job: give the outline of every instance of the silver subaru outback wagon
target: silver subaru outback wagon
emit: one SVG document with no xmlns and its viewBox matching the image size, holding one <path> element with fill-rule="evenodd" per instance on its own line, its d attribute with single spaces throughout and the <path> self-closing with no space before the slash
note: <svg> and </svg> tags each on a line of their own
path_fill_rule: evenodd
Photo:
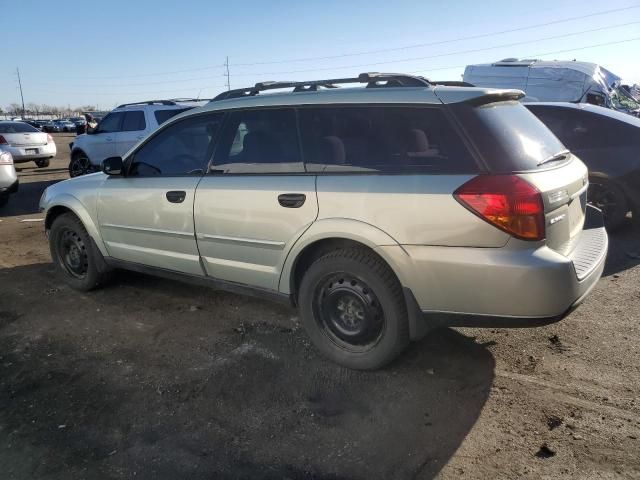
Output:
<svg viewBox="0 0 640 480">
<path fill-rule="evenodd" d="M 608 242 L 600 212 L 587 204 L 587 168 L 519 101 L 520 91 L 432 85 L 423 78 L 392 74 L 363 74 L 356 78 L 289 83 L 267 83 L 224 93 L 205 106 L 180 114 L 139 143 L 123 157 L 106 158 L 101 172 L 49 186 L 41 199 L 52 257 L 58 271 L 72 287 L 87 291 L 105 283 L 113 269 L 126 269 L 208 284 L 216 288 L 264 296 L 297 306 L 307 333 L 320 352 L 339 364 L 356 369 L 373 369 L 385 365 L 434 326 L 537 326 L 562 318 L 583 300 L 602 275 Z M 365 87 L 345 88 L 348 83 L 362 83 Z M 285 88 L 285 93 L 265 92 Z"/>
</svg>

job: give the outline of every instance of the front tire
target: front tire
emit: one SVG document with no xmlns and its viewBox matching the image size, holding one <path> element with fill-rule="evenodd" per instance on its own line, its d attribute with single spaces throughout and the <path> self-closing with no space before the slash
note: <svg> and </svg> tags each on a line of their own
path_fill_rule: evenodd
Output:
<svg viewBox="0 0 640 480">
<path fill-rule="evenodd" d="M 309 267 L 302 280 L 299 293 L 300 313 L 304 327 L 315 346 L 329 359 L 348 368 L 368 370 L 380 368 L 390 362 L 404 350 L 409 342 L 409 333 L 407 309 L 400 283 L 388 265 L 374 253 L 364 249 L 353 248 L 333 251 L 319 258 Z"/>
<path fill-rule="evenodd" d="M 83 152 L 80 151 L 73 154 L 68 168 L 70 177 L 72 178 L 94 172 L 93 171 L 93 167 L 87 155 Z"/>
<path fill-rule="evenodd" d="M 624 193 L 618 185 L 612 181 L 605 178 L 597 177 L 590 177 L 589 182 L 588 201 L 603 212 L 605 226 L 608 230 L 613 231 L 620 228 L 624 224 L 628 211 L 630 210 L 628 201 Z"/>
<path fill-rule="evenodd" d="M 50 230 L 49 241 L 51 255 L 57 271 L 67 284 L 76 290 L 87 291 L 94 289 L 108 281 L 111 275 L 111 270 L 107 267 L 101 254 L 95 246 L 82 223 L 73 213 L 65 213 L 55 219 Z"/>
<path fill-rule="evenodd" d="M 49 167 L 50 163 L 50 159 L 46 158 L 48 159 L 39 159 L 35 161 L 36 166 L 39 168 L 44 168 Z"/>
</svg>

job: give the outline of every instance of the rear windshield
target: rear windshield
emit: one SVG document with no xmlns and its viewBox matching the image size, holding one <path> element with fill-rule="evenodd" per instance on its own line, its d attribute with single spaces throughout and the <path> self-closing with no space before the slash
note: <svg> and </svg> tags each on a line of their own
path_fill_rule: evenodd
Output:
<svg viewBox="0 0 640 480">
<path fill-rule="evenodd" d="M 0 133 L 8 134 L 15 133 L 27 133 L 38 132 L 40 131 L 28 124 L 23 122 L 12 122 L 8 123 L 0 123 Z"/>
<path fill-rule="evenodd" d="M 187 110 L 190 108 L 185 108 L 181 109 L 175 109 L 155 110 L 154 115 L 158 124 L 159 125 L 163 123 L 174 116 Z"/>
<path fill-rule="evenodd" d="M 521 104 L 515 101 L 492 103 L 475 107 L 470 105 L 460 104 L 451 107 L 462 122 L 466 131 L 487 163 L 492 172 L 501 173 L 534 170 L 540 168 L 547 168 L 552 164 L 538 165 L 566 148 L 544 124 Z"/>
</svg>

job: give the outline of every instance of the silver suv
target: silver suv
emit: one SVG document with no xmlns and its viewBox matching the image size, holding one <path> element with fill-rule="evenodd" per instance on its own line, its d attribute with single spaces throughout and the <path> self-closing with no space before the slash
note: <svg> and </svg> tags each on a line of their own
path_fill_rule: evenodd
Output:
<svg viewBox="0 0 640 480">
<path fill-rule="evenodd" d="M 225 92 L 205 106 L 176 116 L 135 146 L 126 156 L 105 159 L 102 172 L 49 186 L 41 199 L 54 264 L 72 287 L 87 291 L 104 283 L 112 269 L 121 268 L 205 283 L 217 288 L 260 295 L 297 306 L 306 330 L 317 348 L 335 362 L 356 369 L 380 368 L 434 326 L 512 326 L 539 325 L 560 319 L 583 300 L 602 275 L 608 242 L 599 210 L 587 205 L 587 168 L 534 116 L 517 101 L 523 94 L 519 91 L 432 85 L 422 78 L 388 74 L 363 74 L 356 78 L 290 83 L 263 83 L 247 89 Z M 339 84 L 362 82 L 367 88 L 338 88 Z M 286 88 L 293 92 L 264 94 L 266 90 Z"/>
</svg>

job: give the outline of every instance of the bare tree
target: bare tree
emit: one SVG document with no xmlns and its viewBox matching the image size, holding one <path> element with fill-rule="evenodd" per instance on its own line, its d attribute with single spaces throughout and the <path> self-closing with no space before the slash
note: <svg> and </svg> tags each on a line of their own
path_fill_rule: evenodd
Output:
<svg viewBox="0 0 640 480">
<path fill-rule="evenodd" d="M 9 113 L 12 115 L 18 115 L 21 113 L 22 109 L 21 105 L 17 103 L 11 103 L 9 106 Z"/>
<path fill-rule="evenodd" d="M 29 103 L 27 106 L 27 108 L 28 112 L 36 115 L 37 117 L 39 114 L 39 108 L 38 104 L 34 103 Z"/>
</svg>

